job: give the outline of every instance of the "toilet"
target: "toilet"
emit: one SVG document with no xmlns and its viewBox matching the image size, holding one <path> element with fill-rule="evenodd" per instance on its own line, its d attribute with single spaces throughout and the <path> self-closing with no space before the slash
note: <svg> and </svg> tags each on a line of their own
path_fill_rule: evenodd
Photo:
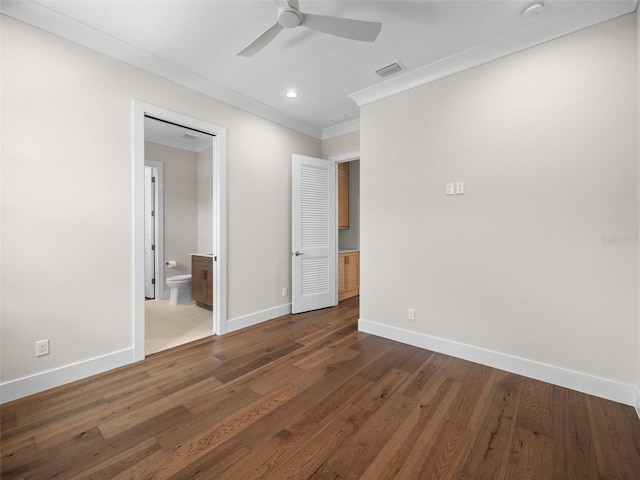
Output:
<svg viewBox="0 0 640 480">
<path fill-rule="evenodd" d="M 187 303 L 191 301 L 191 282 L 192 278 L 191 274 L 187 274 L 183 275 L 179 275 L 168 277 L 165 282 L 170 289 L 170 299 L 169 297 L 170 304 L 176 305 L 177 304 Z"/>
</svg>

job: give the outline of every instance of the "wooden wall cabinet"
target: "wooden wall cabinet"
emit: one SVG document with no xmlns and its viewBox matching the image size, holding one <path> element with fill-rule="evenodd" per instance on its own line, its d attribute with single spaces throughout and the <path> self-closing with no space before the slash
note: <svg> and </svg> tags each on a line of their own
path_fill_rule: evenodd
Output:
<svg viewBox="0 0 640 480">
<path fill-rule="evenodd" d="M 339 301 L 359 295 L 359 252 L 351 252 L 339 253 L 338 270 L 338 301 Z"/>
<path fill-rule="evenodd" d="M 349 162 L 338 163 L 338 229 L 349 229 Z"/>
<path fill-rule="evenodd" d="M 192 298 L 196 303 L 199 306 L 212 310 L 213 308 L 213 258 L 211 257 L 192 255 Z"/>
</svg>

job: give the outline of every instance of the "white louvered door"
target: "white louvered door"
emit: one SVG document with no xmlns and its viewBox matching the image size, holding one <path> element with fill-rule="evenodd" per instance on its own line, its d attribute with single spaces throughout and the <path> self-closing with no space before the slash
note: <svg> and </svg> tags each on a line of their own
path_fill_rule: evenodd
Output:
<svg viewBox="0 0 640 480">
<path fill-rule="evenodd" d="M 298 155 L 293 155 L 292 167 L 292 313 L 298 313 L 337 305 L 336 290 L 336 183 L 335 162 Z"/>
</svg>

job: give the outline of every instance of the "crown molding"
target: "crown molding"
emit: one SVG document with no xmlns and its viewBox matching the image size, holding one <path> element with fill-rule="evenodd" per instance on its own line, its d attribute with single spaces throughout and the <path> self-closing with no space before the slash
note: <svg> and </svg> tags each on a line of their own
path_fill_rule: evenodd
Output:
<svg viewBox="0 0 640 480">
<path fill-rule="evenodd" d="M 31 0 L 1 0 L 0 9 L 1 13 L 67 39 L 118 60 L 166 78 L 176 83 L 239 108 L 318 139 L 322 137 L 322 130 L 248 97 L 176 65 L 151 53 L 120 40 Z"/>
<path fill-rule="evenodd" d="M 493 39 L 380 83 L 348 95 L 354 101 L 360 106 L 388 97 L 480 65 L 571 33 L 635 11 L 638 0 L 616 0 L 612 1 L 592 0 L 578 7 L 532 24 L 527 27 Z"/>
</svg>

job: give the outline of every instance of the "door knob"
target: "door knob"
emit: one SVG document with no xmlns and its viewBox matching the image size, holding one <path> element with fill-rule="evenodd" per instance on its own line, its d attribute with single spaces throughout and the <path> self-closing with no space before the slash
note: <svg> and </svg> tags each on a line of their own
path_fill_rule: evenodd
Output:
<svg viewBox="0 0 640 480">
<path fill-rule="evenodd" d="M 301 253 L 297 251 L 293 254 L 296 256 L 300 256 L 305 254 L 303 253 Z"/>
</svg>

